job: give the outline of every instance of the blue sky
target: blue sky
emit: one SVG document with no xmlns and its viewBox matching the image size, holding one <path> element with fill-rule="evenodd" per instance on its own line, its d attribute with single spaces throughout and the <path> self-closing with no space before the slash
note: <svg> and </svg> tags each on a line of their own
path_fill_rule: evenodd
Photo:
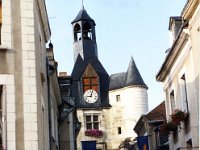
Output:
<svg viewBox="0 0 200 150">
<path fill-rule="evenodd" d="M 84 0 L 84 6 L 90 16 L 95 20 L 96 26 L 96 35 L 99 59 L 107 71 L 109 75 L 116 73 L 123 72 L 127 70 L 131 56 L 133 57 L 142 77 L 144 81 L 149 87 L 148 92 L 149 109 L 152 109 L 164 100 L 165 96 L 164 96 L 162 83 L 156 81 L 155 77 L 161 66 L 166 55 L 165 51 L 170 47 L 168 25 L 170 16 L 179 16 L 187 0 L 142 0 Z M 72 30 L 71 21 L 75 18 L 82 6 L 82 0 L 46 0 L 46 2 L 49 19 L 52 35 L 51 40 L 54 46 L 54 54 L 59 66 L 57 71 L 65 71 L 70 75 L 73 68 L 74 61 L 73 58 L 73 49 Z"/>
</svg>

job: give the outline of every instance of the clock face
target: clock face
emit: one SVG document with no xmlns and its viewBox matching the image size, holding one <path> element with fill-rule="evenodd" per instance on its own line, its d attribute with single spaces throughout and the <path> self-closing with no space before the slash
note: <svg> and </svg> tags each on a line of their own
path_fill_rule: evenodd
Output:
<svg viewBox="0 0 200 150">
<path fill-rule="evenodd" d="M 84 100 L 88 103 L 93 103 L 97 101 L 98 99 L 98 93 L 94 90 L 92 89 L 87 90 L 84 94 Z"/>
</svg>

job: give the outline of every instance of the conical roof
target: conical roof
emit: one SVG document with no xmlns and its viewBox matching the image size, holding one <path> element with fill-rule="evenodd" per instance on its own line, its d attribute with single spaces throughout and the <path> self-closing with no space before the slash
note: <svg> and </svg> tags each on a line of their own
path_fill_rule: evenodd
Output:
<svg viewBox="0 0 200 150">
<path fill-rule="evenodd" d="M 125 72 L 114 74 L 110 76 L 110 81 L 109 90 L 113 90 L 118 89 L 129 86 L 136 86 L 146 88 L 148 88 L 146 84 L 144 82 L 141 76 L 133 59 L 133 57 L 131 57 L 131 58 L 127 72 Z"/>
<path fill-rule="evenodd" d="M 95 23 L 93 19 L 89 16 L 87 12 L 84 8 L 84 6 L 79 12 L 75 19 L 71 22 L 72 24 L 79 21 L 92 21 L 94 24 L 95 26 Z"/>
<path fill-rule="evenodd" d="M 131 58 L 128 69 L 126 75 L 125 82 L 125 86 L 135 85 L 142 86 L 147 88 L 147 86 L 144 82 L 139 72 L 135 63 L 133 59 L 133 57 L 131 57 Z"/>
</svg>

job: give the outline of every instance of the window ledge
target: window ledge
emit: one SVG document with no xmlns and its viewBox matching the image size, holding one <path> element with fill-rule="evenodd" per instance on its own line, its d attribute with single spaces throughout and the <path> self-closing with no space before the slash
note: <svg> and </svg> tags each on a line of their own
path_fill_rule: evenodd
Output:
<svg viewBox="0 0 200 150">
<path fill-rule="evenodd" d="M 1 51 L 5 50 L 3 51 L 8 51 L 9 50 L 14 51 L 14 49 L 12 49 L 4 45 L 0 45 L 0 49 Z"/>
</svg>

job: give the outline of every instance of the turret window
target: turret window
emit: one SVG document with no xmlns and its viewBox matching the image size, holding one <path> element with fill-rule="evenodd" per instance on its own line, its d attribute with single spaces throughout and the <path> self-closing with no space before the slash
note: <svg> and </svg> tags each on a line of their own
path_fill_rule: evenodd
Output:
<svg viewBox="0 0 200 150">
<path fill-rule="evenodd" d="M 87 21 L 83 26 L 83 39 L 92 40 L 92 30 L 90 25 Z"/>
<path fill-rule="evenodd" d="M 75 42 L 81 39 L 81 29 L 79 24 L 76 24 L 74 27 L 74 42 Z"/>
<path fill-rule="evenodd" d="M 121 127 L 118 127 L 118 134 L 121 134 Z"/>
<path fill-rule="evenodd" d="M 120 95 L 116 95 L 116 100 L 118 103 L 121 99 Z"/>
</svg>

